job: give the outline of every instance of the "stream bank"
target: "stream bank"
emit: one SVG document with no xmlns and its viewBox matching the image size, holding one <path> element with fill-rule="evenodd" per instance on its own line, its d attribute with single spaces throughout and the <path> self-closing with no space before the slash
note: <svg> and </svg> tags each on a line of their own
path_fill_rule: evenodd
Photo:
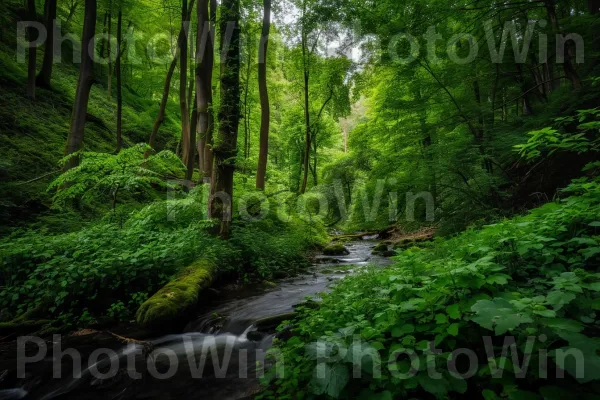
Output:
<svg viewBox="0 0 600 400">
<path fill-rule="evenodd" d="M 50 347 L 44 359 L 27 366 L 25 378 L 15 379 L 15 354 L 4 355 L 9 361 L 1 363 L 5 369 L 12 361 L 12 370 L 7 370 L 0 378 L 0 399 L 141 399 L 240 399 L 249 397 L 260 389 L 256 368 L 257 363 L 264 364 L 265 354 L 276 336 L 275 327 L 283 320 L 291 318 L 295 306 L 327 290 L 338 280 L 369 265 L 385 266 L 391 262 L 388 258 L 372 254 L 372 250 L 379 243 L 372 238 L 345 243 L 348 255 L 317 255 L 309 269 L 301 275 L 281 280 L 273 285 L 262 285 L 255 288 L 247 287 L 242 289 L 231 287 L 210 290 L 213 294 L 193 314 L 182 332 L 125 344 L 117 338 L 100 332 L 65 339 L 61 349 L 74 348 L 81 354 L 82 366 L 81 378 L 73 378 L 74 363 L 69 356 L 64 356 L 59 364 L 63 378 L 53 378 L 53 351 Z M 101 347 L 109 350 L 96 362 L 94 352 Z M 26 353 L 29 357 L 35 353 L 37 345 L 29 342 Z M 145 333 L 125 333 L 119 335 L 138 338 Z M 98 379 L 98 371 L 107 375 L 105 379 Z M 173 366 L 175 370 L 167 380 L 159 378 L 171 374 Z M 47 340 L 46 346 L 51 347 L 56 344 Z M 110 373 L 116 364 L 115 376 Z"/>
</svg>

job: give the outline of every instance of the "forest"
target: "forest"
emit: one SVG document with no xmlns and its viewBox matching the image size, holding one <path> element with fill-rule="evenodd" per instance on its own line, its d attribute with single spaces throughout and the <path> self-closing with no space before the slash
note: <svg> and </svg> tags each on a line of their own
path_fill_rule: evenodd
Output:
<svg viewBox="0 0 600 400">
<path fill-rule="evenodd" d="M 547 400 L 600 397 L 600 0 L 1 0 L 0 19 L 0 399 L 430 399 Z"/>
</svg>

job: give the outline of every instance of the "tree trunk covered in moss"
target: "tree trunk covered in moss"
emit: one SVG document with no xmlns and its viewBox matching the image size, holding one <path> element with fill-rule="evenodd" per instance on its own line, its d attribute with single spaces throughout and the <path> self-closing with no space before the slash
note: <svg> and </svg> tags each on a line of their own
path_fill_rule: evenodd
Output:
<svg viewBox="0 0 600 400">
<path fill-rule="evenodd" d="M 93 38 L 95 33 L 97 4 L 97 0 L 85 0 L 85 6 L 81 53 L 81 60 L 79 76 L 75 97 L 69 134 L 67 139 L 66 152 L 67 155 L 73 154 L 81 149 L 84 137 L 84 133 L 88 102 L 91 88 L 93 83 L 93 55 L 94 47 Z M 73 157 L 65 164 L 65 171 L 78 165 L 79 161 L 78 157 Z"/>
<path fill-rule="evenodd" d="M 49 88 L 51 87 L 51 79 L 53 66 L 54 50 L 54 31 L 57 9 L 57 0 L 46 0 L 45 5 L 45 14 L 47 38 L 45 43 L 43 61 L 41 69 L 36 79 L 36 85 L 40 87 Z"/>
<path fill-rule="evenodd" d="M 185 166 L 188 164 L 188 160 L 191 156 L 190 125 L 189 110 L 187 100 L 188 48 L 188 35 L 191 11 L 193 8 L 193 1 L 190 2 L 190 10 L 187 9 L 187 0 L 182 0 L 182 7 L 181 11 L 182 17 L 182 35 L 180 35 L 179 47 L 180 61 L 180 78 L 179 82 L 180 88 L 179 96 L 181 120 L 181 128 L 182 160 Z"/>
<path fill-rule="evenodd" d="M 259 91 L 261 110 L 261 121 L 259 145 L 259 156 L 257 169 L 256 184 L 256 189 L 264 190 L 265 186 L 265 179 L 268 156 L 269 125 L 270 119 L 270 111 L 266 77 L 267 67 L 267 62 L 268 40 L 270 30 L 271 8 L 271 0 L 264 0 L 263 22 L 260 42 L 259 47 L 258 71 Z"/>
<path fill-rule="evenodd" d="M 240 113 L 240 44 L 240 30 L 239 26 L 240 10 L 239 0 L 224 0 L 222 4 L 220 26 L 221 51 L 224 57 L 221 61 L 220 72 L 221 85 L 220 90 L 219 127 L 218 136 L 215 140 L 213 150 L 215 161 L 211 183 L 211 200 L 209 204 L 209 217 L 218 219 L 220 224 L 219 235 L 224 239 L 228 238 L 231 219 L 231 207 L 233 195 L 233 178 L 235 167 L 235 160 L 237 153 L 237 141 Z"/>
</svg>

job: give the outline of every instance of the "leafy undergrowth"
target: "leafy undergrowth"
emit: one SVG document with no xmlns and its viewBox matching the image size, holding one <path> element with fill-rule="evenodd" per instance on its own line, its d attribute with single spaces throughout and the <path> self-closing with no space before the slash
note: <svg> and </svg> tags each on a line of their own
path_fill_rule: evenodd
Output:
<svg viewBox="0 0 600 400">
<path fill-rule="evenodd" d="M 406 398 L 439 398 L 532 399 L 591 398 L 600 393 L 600 355 L 600 317 L 600 275 L 597 271 L 600 258 L 600 178 L 575 180 L 562 194 L 568 197 L 533 210 L 527 215 L 466 232 L 449 240 L 438 240 L 432 248 L 424 250 L 413 248 L 400 253 L 394 266 L 384 270 L 372 270 L 344 280 L 329 294 L 324 294 L 320 308 L 301 308 L 299 316 L 291 322 L 293 337 L 273 350 L 282 354 L 285 367 L 283 376 L 275 377 L 276 368 L 268 376 L 269 384 L 261 396 L 280 399 L 321 397 L 379 399 Z M 531 357 L 523 363 L 526 353 Z"/>
<path fill-rule="evenodd" d="M 4 282 L 0 293 L 1 321 L 7 321 L 41 307 L 46 310 L 45 319 L 54 318 L 56 327 L 71 326 L 86 326 L 108 318 L 116 320 L 130 320 L 139 306 L 174 276 L 199 258 L 214 263 L 220 276 L 247 282 L 254 280 L 269 279 L 276 274 L 291 274 L 306 257 L 307 251 L 324 241 L 326 234 L 321 224 L 294 218 L 286 223 L 272 215 L 264 220 L 250 223 L 234 219 L 230 241 L 223 241 L 211 234 L 212 222 L 206 220 L 206 186 L 198 186 L 186 194 L 175 194 L 168 200 L 154 202 L 130 214 L 124 221 L 108 216 L 95 224 L 75 232 L 63 234 L 51 234 L 33 230 L 18 232 L 0 242 L 0 281 Z"/>
</svg>

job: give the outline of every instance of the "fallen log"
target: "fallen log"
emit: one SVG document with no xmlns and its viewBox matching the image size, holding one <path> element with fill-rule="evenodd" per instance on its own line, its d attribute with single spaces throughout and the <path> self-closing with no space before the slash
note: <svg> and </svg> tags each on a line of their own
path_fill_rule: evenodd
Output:
<svg viewBox="0 0 600 400">
<path fill-rule="evenodd" d="M 202 290 L 207 289 L 212 283 L 216 274 L 216 268 L 214 264 L 206 260 L 199 260 L 183 270 L 176 278 L 167 284 L 141 305 L 136 314 L 136 319 L 138 323 L 146 327 L 156 327 L 166 323 L 173 322 L 179 320 L 189 311 L 195 308 L 199 300 L 199 296 Z"/>
</svg>

